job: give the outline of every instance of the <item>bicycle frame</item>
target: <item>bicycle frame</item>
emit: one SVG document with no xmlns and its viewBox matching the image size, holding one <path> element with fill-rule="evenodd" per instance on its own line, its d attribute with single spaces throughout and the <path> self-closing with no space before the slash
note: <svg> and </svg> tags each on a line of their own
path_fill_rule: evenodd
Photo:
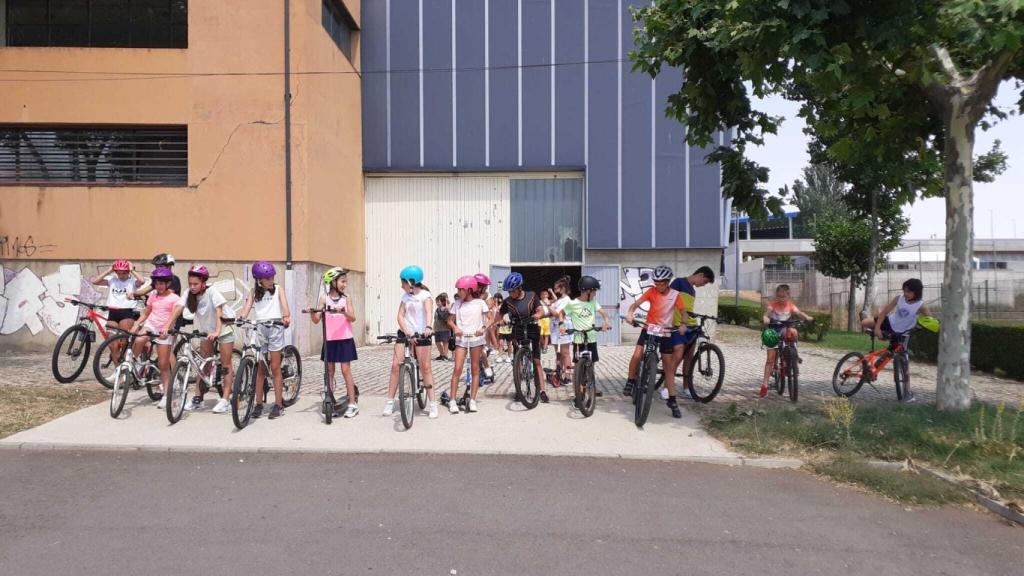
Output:
<svg viewBox="0 0 1024 576">
<path fill-rule="evenodd" d="M 93 333 L 93 325 L 103 339 L 107 339 L 108 335 L 106 328 L 107 317 L 95 312 L 95 309 L 107 311 L 110 309 L 105 306 L 83 302 L 72 298 L 67 298 L 66 302 L 70 303 L 79 307 L 77 319 L 75 323 L 83 326 L 91 333 Z M 82 316 L 81 309 L 85 307 L 86 315 Z"/>
<path fill-rule="evenodd" d="M 909 368 L 909 358 L 907 345 L 911 331 L 901 333 L 896 333 L 891 336 L 889 345 L 876 350 L 875 347 L 876 340 L 873 332 L 871 337 L 872 343 L 871 347 L 872 351 L 864 357 L 869 377 L 868 383 L 876 381 L 878 376 L 885 368 L 898 355 L 902 355 L 907 362 Z"/>
</svg>

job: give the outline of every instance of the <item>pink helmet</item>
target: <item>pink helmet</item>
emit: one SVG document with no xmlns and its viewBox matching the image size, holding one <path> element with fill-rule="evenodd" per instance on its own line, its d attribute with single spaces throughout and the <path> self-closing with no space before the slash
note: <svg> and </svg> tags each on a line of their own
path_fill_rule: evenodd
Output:
<svg viewBox="0 0 1024 576">
<path fill-rule="evenodd" d="M 489 277 L 485 274 L 481 273 L 476 273 L 473 277 L 479 286 L 485 287 L 491 285 L 491 281 Z"/>
<path fill-rule="evenodd" d="M 477 279 L 473 276 L 463 276 L 457 280 L 456 285 L 456 289 L 467 289 L 474 290 L 478 287 L 478 283 Z"/>
<path fill-rule="evenodd" d="M 122 260 L 115 260 L 113 263 L 112 268 L 115 272 L 119 271 L 130 272 L 131 270 L 131 261 L 120 259 Z"/>
<path fill-rule="evenodd" d="M 206 266 L 202 265 L 194 265 L 188 270 L 188 275 L 198 277 L 204 280 L 208 279 L 210 276 L 209 272 Z"/>
</svg>

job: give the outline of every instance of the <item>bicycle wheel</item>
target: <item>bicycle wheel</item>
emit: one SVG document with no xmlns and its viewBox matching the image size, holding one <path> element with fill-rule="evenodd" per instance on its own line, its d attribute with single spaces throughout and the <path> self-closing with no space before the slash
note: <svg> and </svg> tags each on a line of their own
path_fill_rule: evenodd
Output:
<svg viewBox="0 0 1024 576">
<path fill-rule="evenodd" d="M 254 404 L 256 389 L 256 363 L 254 358 L 250 356 L 242 359 L 235 373 L 231 398 L 232 418 L 236 428 L 241 429 L 245 428 L 249 422 Z"/>
<path fill-rule="evenodd" d="M 160 392 L 157 391 L 161 384 L 161 375 L 159 369 L 154 364 L 146 364 L 143 370 L 143 382 L 145 385 L 148 397 L 155 402 L 161 400 Z"/>
<path fill-rule="evenodd" d="M 416 392 L 416 396 L 417 404 L 420 410 L 425 410 L 427 401 L 426 393 L 426 389 L 423 385 L 422 381 L 417 381 Z"/>
<path fill-rule="evenodd" d="M 850 397 L 857 393 L 864 383 L 864 354 L 857 352 L 850 352 L 840 359 L 835 368 L 832 378 L 832 383 L 833 389 L 838 396 Z"/>
<path fill-rule="evenodd" d="M 91 332 L 81 324 L 76 324 L 63 332 L 56 343 L 52 357 L 52 371 L 56 380 L 61 383 L 69 383 L 75 380 L 83 371 L 88 360 L 91 346 L 90 336 Z"/>
<path fill-rule="evenodd" d="M 782 369 L 782 350 L 777 350 L 776 358 L 773 370 L 774 386 L 778 395 L 783 395 L 786 390 L 786 383 L 785 376 Z"/>
<path fill-rule="evenodd" d="M 112 393 L 110 403 L 110 414 L 112 418 L 117 419 L 121 413 L 125 404 L 128 391 L 132 384 L 133 374 L 129 364 L 123 363 L 116 369 L 112 384 Z"/>
<path fill-rule="evenodd" d="M 408 429 L 412 426 L 415 414 L 415 372 L 411 364 L 407 362 L 403 362 L 400 366 L 398 382 L 398 401 L 401 420 L 405 428 Z"/>
<path fill-rule="evenodd" d="M 797 402 L 798 398 L 798 355 L 796 349 L 791 346 L 785 348 L 784 354 L 786 355 L 786 378 L 791 402 Z"/>
<path fill-rule="evenodd" d="M 521 404 L 528 409 L 532 409 L 537 406 L 539 399 L 539 378 L 529 352 L 525 347 L 521 347 L 514 353 L 513 364 L 513 378 L 517 397 Z"/>
<path fill-rule="evenodd" d="M 639 427 L 643 427 L 647 421 L 655 395 L 657 395 L 657 390 L 655 382 L 655 376 L 657 371 L 658 361 L 657 355 L 652 355 L 644 360 L 647 366 L 645 370 L 646 380 L 643 384 L 643 395 L 642 399 L 638 400 L 637 417 L 634 423 Z"/>
<path fill-rule="evenodd" d="M 576 369 L 574 386 L 577 396 L 577 406 L 583 416 L 589 417 L 593 414 L 596 404 L 596 385 L 594 377 L 594 369 L 593 362 L 589 359 L 585 359 L 577 365 Z"/>
<path fill-rule="evenodd" d="M 687 370 L 688 377 L 685 383 L 692 397 L 698 402 L 707 403 L 713 400 L 719 392 L 724 381 L 724 355 L 717 345 L 705 341 L 697 350 L 690 361 Z"/>
<path fill-rule="evenodd" d="M 173 372 L 170 384 L 167 388 L 166 393 L 167 398 L 165 406 L 167 418 L 170 424 L 174 424 L 180 420 L 183 414 L 185 405 L 187 400 L 190 371 L 189 361 L 179 360 L 176 365 Z"/>
<path fill-rule="evenodd" d="M 907 369 L 906 360 L 902 354 L 898 353 L 893 356 L 893 375 L 897 399 L 898 401 L 902 401 L 905 395 L 905 386 L 907 379 Z"/>
<path fill-rule="evenodd" d="M 281 366 L 283 385 L 283 406 L 286 407 L 292 406 L 297 400 L 301 387 L 302 375 L 301 358 L 296 347 L 290 345 L 285 347 L 282 353 L 282 362 Z"/>
<path fill-rule="evenodd" d="M 99 345 L 93 359 L 93 370 L 94 376 L 99 383 L 109 389 L 113 388 L 113 379 L 115 371 L 123 360 L 129 338 L 128 334 L 123 332 L 112 332 L 110 336 Z M 116 343 L 120 349 L 119 353 L 115 356 L 113 348 Z"/>
</svg>

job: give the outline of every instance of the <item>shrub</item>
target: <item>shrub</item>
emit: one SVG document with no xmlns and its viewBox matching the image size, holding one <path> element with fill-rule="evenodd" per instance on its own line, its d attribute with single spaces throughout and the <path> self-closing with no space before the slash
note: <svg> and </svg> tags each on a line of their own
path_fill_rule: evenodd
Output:
<svg viewBox="0 0 1024 576">
<path fill-rule="evenodd" d="M 987 372 L 1001 371 L 1011 378 L 1024 379 L 1024 354 L 1020 354 L 1024 347 L 1024 325 L 1005 324 L 990 322 L 972 322 L 971 363 L 976 369 Z M 934 362 L 938 359 L 938 334 L 918 329 L 911 340 L 910 350 L 912 357 Z"/>
<path fill-rule="evenodd" d="M 718 310 L 718 315 L 724 322 L 741 326 L 749 326 L 751 322 L 759 318 L 761 314 L 761 310 L 748 306 L 740 306 L 720 304 Z"/>
<path fill-rule="evenodd" d="M 809 341 L 813 339 L 819 342 L 823 341 L 827 333 L 830 331 L 832 323 L 832 315 L 828 313 L 807 311 L 806 313 L 814 319 L 814 325 L 805 325 L 802 330 L 801 335 L 804 340 Z"/>
</svg>

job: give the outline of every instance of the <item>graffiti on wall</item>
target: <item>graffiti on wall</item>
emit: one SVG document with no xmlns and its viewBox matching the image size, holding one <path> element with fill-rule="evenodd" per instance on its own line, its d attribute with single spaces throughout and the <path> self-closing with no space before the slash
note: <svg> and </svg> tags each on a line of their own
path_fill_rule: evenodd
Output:
<svg viewBox="0 0 1024 576">
<path fill-rule="evenodd" d="M 33 256 L 45 254 L 53 251 L 57 245 L 49 244 L 38 244 L 32 235 L 22 236 L 16 236 L 2 235 L 0 238 L 0 258 L 32 258 Z"/>
<path fill-rule="evenodd" d="M 653 274 L 653 268 L 627 267 L 623 267 L 620 282 L 620 301 L 624 309 L 630 305 L 638 298 L 642 295 L 645 290 L 654 286 L 654 282 L 651 278 Z M 640 306 L 640 309 L 646 311 L 649 305 L 645 303 Z"/>
</svg>

